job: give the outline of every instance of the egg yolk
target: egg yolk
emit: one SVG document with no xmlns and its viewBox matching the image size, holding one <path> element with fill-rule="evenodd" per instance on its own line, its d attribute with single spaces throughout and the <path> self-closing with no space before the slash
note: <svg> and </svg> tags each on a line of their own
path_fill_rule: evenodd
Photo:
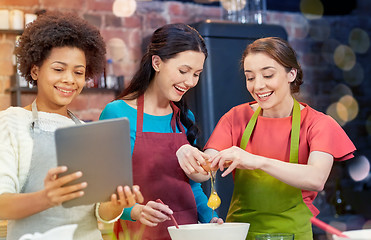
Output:
<svg viewBox="0 0 371 240">
<path fill-rule="evenodd" d="M 214 210 L 220 206 L 221 202 L 221 200 L 216 192 L 213 192 L 210 196 L 208 201 L 207 206 Z"/>
</svg>

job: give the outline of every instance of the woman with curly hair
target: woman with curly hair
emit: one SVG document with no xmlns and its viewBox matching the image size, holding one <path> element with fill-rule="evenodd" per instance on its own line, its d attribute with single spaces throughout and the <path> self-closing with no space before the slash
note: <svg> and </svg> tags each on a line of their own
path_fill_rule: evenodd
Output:
<svg viewBox="0 0 371 240">
<path fill-rule="evenodd" d="M 37 86 L 37 96 L 33 103 L 23 108 L 19 107 L 11 107 L 0 113 L 0 219 L 8 219 L 8 240 L 16 240 L 26 233 L 43 232 L 61 225 L 72 224 L 77 224 L 74 239 L 103 239 L 97 225 L 97 219 L 112 220 L 121 215 L 123 208 L 131 206 L 137 201 L 141 202 L 142 196 L 137 186 L 133 187 L 133 191 L 128 187 L 117 186 L 117 194 L 112 195 L 110 202 L 69 208 L 63 208 L 60 203 L 83 196 L 87 182 L 67 186 L 63 185 L 81 177 L 83 173 L 77 172 L 59 177 L 58 175 L 67 171 L 67 166 L 57 166 L 54 138 L 54 133 L 57 128 L 73 125 L 80 122 L 76 116 L 68 110 L 68 106 L 81 92 L 87 79 L 98 76 L 103 72 L 105 60 L 105 45 L 102 37 L 97 29 L 75 15 L 67 13 L 51 12 L 39 16 L 37 20 L 28 25 L 20 38 L 19 43 L 15 51 L 21 74 L 29 82 Z"/>
</svg>

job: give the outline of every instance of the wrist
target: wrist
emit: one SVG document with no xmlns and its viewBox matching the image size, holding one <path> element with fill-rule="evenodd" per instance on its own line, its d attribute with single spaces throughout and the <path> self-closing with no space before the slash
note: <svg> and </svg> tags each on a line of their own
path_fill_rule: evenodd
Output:
<svg viewBox="0 0 371 240">
<path fill-rule="evenodd" d="M 45 210 L 51 208 L 55 206 L 49 199 L 47 196 L 47 191 L 44 189 L 39 191 L 34 195 L 35 199 L 38 199 L 37 203 L 38 201 L 41 205 L 41 208 Z M 41 201 L 38 200 L 42 199 L 41 200 Z"/>
<path fill-rule="evenodd" d="M 256 169 L 260 169 L 260 170 L 264 171 L 264 169 L 266 169 L 268 162 L 266 157 L 259 156 L 255 155 L 256 160 L 257 164 Z"/>
<path fill-rule="evenodd" d="M 133 208 L 132 207 L 131 215 L 130 215 L 132 219 L 132 220 L 136 221 L 139 220 L 140 216 L 141 213 L 144 207 L 144 205 L 140 204 L 135 204 Z"/>
<path fill-rule="evenodd" d="M 100 222 L 107 223 L 112 223 L 116 221 L 120 218 L 122 214 L 124 209 L 122 208 L 118 209 L 114 209 L 117 211 L 112 211 L 112 209 L 107 208 L 107 204 L 103 203 L 97 203 L 95 207 L 95 214 L 97 218 Z M 115 218 L 108 220 L 106 220 L 101 217 L 102 211 L 101 207 L 103 207 L 107 213 L 107 210 L 113 214 L 111 215 Z"/>
</svg>

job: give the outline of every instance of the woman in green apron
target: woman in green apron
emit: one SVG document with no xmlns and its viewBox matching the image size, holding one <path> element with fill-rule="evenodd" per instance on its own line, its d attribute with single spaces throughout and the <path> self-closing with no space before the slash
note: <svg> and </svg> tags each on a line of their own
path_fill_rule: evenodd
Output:
<svg viewBox="0 0 371 240">
<path fill-rule="evenodd" d="M 235 186 L 226 222 L 250 222 L 250 227 L 247 239 L 255 239 L 255 235 L 261 233 L 295 233 L 295 239 L 304 240 L 313 239 L 310 217 L 316 216 L 319 212 L 312 203 L 318 192 L 322 190 L 330 172 L 334 160 L 340 161 L 352 158 L 355 147 L 341 127 L 331 117 L 313 109 L 306 104 L 297 102 L 293 95 L 298 92 L 302 82 L 302 70 L 297 60 L 295 52 L 287 42 L 279 38 L 265 38 L 257 40 L 248 46 L 242 55 L 242 65 L 246 79 L 247 89 L 255 101 L 234 107 L 221 118 L 219 122 L 205 147 L 205 152 L 211 156 L 212 166 L 217 166 L 223 171 L 227 162 L 229 166 L 222 175 L 223 176 L 233 172 Z"/>
</svg>

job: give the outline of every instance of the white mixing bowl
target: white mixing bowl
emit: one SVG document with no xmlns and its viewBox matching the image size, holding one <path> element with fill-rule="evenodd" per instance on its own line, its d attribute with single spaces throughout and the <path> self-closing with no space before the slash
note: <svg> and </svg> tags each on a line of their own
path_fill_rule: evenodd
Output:
<svg viewBox="0 0 371 240">
<path fill-rule="evenodd" d="M 207 239 L 218 240 L 226 240 L 224 239 L 233 240 L 245 240 L 249 229 L 250 223 L 225 223 L 221 224 L 213 223 L 208 223 L 206 224 L 192 224 L 180 225 L 178 230 L 175 226 L 167 227 L 172 240 L 203 240 Z"/>
<path fill-rule="evenodd" d="M 345 231 L 342 233 L 346 235 L 350 238 L 345 238 L 339 237 L 335 235 L 333 235 L 333 239 L 336 240 L 371 240 L 371 229 L 364 229 L 362 230 Z"/>
</svg>

